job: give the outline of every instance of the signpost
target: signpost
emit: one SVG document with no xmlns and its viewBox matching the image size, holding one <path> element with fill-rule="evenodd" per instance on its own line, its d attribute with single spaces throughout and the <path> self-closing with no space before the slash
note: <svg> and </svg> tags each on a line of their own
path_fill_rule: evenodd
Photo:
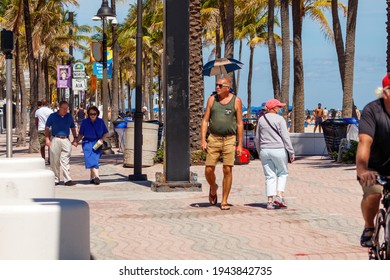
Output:
<svg viewBox="0 0 390 280">
<path fill-rule="evenodd" d="M 72 87 L 73 91 L 85 91 L 87 88 L 87 83 L 86 78 L 85 67 L 83 63 L 75 63 L 73 66 Z M 79 98 L 78 100 L 80 100 L 80 95 Z"/>
</svg>

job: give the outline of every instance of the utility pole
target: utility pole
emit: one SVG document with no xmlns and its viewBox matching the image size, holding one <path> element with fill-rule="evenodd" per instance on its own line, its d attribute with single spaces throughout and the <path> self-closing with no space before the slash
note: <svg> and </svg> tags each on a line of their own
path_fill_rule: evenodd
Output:
<svg viewBox="0 0 390 280">
<path fill-rule="evenodd" d="M 7 159 L 12 157 L 12 136 L 13 122 L 12 115 L 13 117 L 12 88 L 12 57 L 13 59 L 12 53 L 14 46 L 14 40 L 13 31 L 3 30 L 1 32 L 1 49 L 4 54 L 6 58 L 6 116 L 5 114 L 6 120 L 6 148 L 7 146 L 6 155 Z"/>
</svg>

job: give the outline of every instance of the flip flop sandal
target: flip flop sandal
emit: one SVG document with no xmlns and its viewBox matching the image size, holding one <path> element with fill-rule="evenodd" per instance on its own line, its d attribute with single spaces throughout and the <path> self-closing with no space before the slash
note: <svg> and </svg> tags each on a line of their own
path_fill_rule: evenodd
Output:
<svg viewBox="0 0 390 280">
<path fill-rule="evenodd" d="M 217 203 L 217 194 L 213 195 L 211 193 L 211 189 L 209 192 L 209 201 L 211 205 L 216 205 Z"/>
<path fill-rule="evenodd" d="M 230 210 L 230 205 L 228 204 L 221 204 L 220 209 L 223 210 Z"/>
<path fill-rule="evenodd" d="M 209 195 L 209 201 L 211 205 L 216 205 L 217 203 L 217 196 L 218 184 L 216 188 L 215 192 L 216 191 L 215 195 L 212 195 L 211 192 L 211 188 L 210 186 Z"/>
</svg>

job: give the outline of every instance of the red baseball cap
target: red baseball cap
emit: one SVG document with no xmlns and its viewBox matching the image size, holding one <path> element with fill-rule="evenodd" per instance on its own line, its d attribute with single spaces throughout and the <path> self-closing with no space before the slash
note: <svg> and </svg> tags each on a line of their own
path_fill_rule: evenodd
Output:
<svg viewBox="0 0 390 280">
<path fill-rule="evenodd" d="M 383 78 L 382 83 L 382 87 L 385 88 L 390 86 L 390 77 L 389 79 L 390 73 L 387 73 L 385 77 Z"/>
<path fill-rule="evenodd" d="M 270 110 L 274 108 L 275 107 L 283 107 L 287 104 L 283 103 L 282 103 L 277 99 L 272 99 L 268 101 L 267 100 L 266 105 L 267 109 Z M 390 82 L 389 83 L 390 85 Z"/>
</svg>

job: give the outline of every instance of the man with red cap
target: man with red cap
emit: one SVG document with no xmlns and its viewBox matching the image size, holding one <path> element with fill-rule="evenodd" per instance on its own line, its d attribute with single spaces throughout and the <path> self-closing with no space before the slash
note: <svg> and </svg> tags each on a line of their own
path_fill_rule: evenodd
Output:
<svg viewBox="0 0 390 280">
<path fill-rule="evenodd" d="M 379 207 L 383 187 L 376 182 L 376 175 L 378 174 L 386 176 L 390 176 L 390 147 L 389 143 L 390 131 L 390 72 L 382 79 L 382 87 L 377 90 L 377 99 L 371 102 L 364 107 L 359 124 L 359 141 L 356 158 L 356 164 L 357 176 L 362 187 L 363 191 L 363 198 L 361 204 L 361 208 L 364 220 L 364 228 L 360 242 L 363 247 L 372 247 L 372 237 L 374 230 L 374 220 Z"/>
</svg>

